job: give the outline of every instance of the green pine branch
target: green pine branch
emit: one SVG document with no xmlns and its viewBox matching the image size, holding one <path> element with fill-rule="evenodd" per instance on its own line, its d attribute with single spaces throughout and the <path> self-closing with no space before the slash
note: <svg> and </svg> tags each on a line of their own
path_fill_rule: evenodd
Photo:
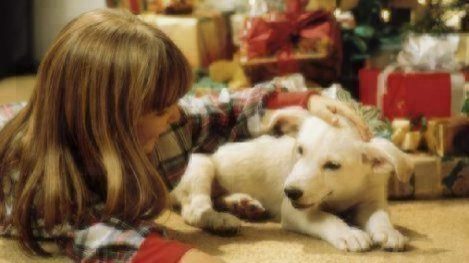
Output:
<svg viewBox="0 0 469 263">
<path fill-rule="evenodd" d="M 427 6 L 424 11 L 423 15 L 418 21 L 413 24 L 406 27 L 406 31 L 411 32 L 417 33 L 421 33 L 436 34 L 436 35 L 455 32 L 455 29 L 447 26 L 444 17 L 445 12 L 451 10 L 458 11 L 469 10 L 469 5 L 466 0 L 456 0 L 448 4 L 443 4 L 441 0 L 435 1 L 427 1 Z"/>
</svg>

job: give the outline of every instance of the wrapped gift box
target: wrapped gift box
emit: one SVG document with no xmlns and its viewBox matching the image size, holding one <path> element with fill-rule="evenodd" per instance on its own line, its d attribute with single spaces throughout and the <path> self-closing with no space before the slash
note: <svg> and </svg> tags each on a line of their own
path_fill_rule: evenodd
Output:
<svg viewBox="0 0 469 263">
<path fill-rule="evenodd" d="M 192 13 L 193 9 L 193 5 L 192 0 L 154 0 L 106 0 L 107 6 L 113 8 L 121 8 L 126 9 L 130 11 L 135 14 L 138 14 L 146 12 L 158 13 L 173 14 L 187 14 Z"/>
<path fill-rule="evenodd" d="M 427 128 L 423 135 L 429 152 L 436 155 L 443 157 L 451 155 L 465 155 L 469 156 L 469 117 L 455 117 L 451 118 L 446 118 L 432 119 L 428 120 Z"/>
<path fill-rule="evenodd" d="M 410 118 L 422 115 L 428 118 L 435 117 L 447 117 L 460 115 L 465 99 L 465 92 L 464 88 L 465 80 L 464 74 L 459 73 L 433 72 L 414 72 L 408 73 L 397 71 L 390 73 L 385 81 L 386 88 L 380 102 L 379 98 L 378 83 L 379 75 L 383 73 L 381 70 L 365 68 L 359 71 L 359 75 L 360 85 L 359 90 L 361 102 L 368 105 L 375 105 L 381 108 L 385 117 L 392 119 L 399 117 L 402 118 Z"/>
<path fill-rule="evenodd" d="M 454 155 L 464 155 L 469 156 L 469 117 L 458 116 L 447 118 L 433 118 L 427 119 L 421 118 L 416 120 L 402 119 L 395 118 L 391 123 L 392 129 L 392 133 L 391 138 L 392 142 L 402 150 L 408 152 L 414 152 L 419 150 L 423 150 L 435 155 L 442 157 Z"/>
<path fill-rule="evenodd" d="M 388 195 L 390 199 L 431 199 L 445 197 L 469 197 L 469 157 L 440 157 L 423 153 L 409 154 L 415 165 L 414 173 L 408 183 L 403 183 L 399 181 L 392 175 L 388 185 Z"/>
<path fill-rule="evenodd" d="M 138 14 L 147 10 L 148 8 L 148 4 L 152 2 L 151 0 L 147 4 L 147 0 L 106 0 L 107 6 L 113 8 L 121 8 L 126 9 L 135 14 Z"/>
<path fill-rule="evenodd" d="M 245 23 L 244 33 L 241 38 L 240 49 L 240 61 L 251 82 L 265 81 L 274 77 L 299 72 L 303 74 L 307 80 L 322 82 L 330 82 L 338 76 L 341 61 L 340 30 L 332 14 L 321 10 L 315 11 L 291 10 L 287 8 L 284 13 L 269 13 L 262 16 L 258 16 L 247 19 Z"/>
<path fill-rule="evenodd" d="M 214 12 L 209 14 L 201 14 L 182 16 L 147 14 L 139 15 L 143 20 L 155 25 L 171 38 L 171 39 L 181 50 L 187 58 L 191 66 L 195 68 L 204 67 L 208 67 L 210 63 L 217 60 L 231 57 L 231 38 L 228 31 L 228 24 L 225 18 L 221 13 Z"/>
</svg>

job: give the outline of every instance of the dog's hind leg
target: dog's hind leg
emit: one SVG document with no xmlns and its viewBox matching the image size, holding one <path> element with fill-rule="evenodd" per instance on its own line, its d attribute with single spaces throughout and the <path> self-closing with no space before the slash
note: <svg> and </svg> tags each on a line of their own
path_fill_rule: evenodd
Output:
<svg viewBox="0 0 469 263">
<path fill-rule="evenodd" d="M 173 198 L 181 205 L 181 215 L 185 221 L 190 225 L 205 229 L 211 232 L 228 235 L 238 233 L 241 223 L 238 218 L 228 213 L 218 212 L 214 210 L 211 198 L 212 185 L 215 175 L 215 169 L 209 156 L 200 154 L 193 154 L 187 168 L 186 172 L 182 178 L 181 182 L 171 194 Z"/>
<path fill-rule="evenodd" d="M 215 207 L 216 209 L 229 212 L 241 218 L 254 221 L 266 219 L 269 216 L 267 211 L 259 201 L 247 194 L 241 193 L 236 193 L 217 197 L 214 201 Z"/>
</svg>

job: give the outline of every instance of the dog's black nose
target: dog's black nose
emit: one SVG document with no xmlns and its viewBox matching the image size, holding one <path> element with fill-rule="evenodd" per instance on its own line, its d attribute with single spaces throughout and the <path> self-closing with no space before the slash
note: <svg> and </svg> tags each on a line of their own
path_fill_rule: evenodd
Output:
<svg viewBox="0 0 469 263">
<path fill-rule="evenodd" d="M 292 200 L 294 201 L 299 199 L 303 194 L 303 191 L 293 187 L 287 187 L 289 188 L 285 188 L 284 191 L 287 197 Z"/>
</svg>

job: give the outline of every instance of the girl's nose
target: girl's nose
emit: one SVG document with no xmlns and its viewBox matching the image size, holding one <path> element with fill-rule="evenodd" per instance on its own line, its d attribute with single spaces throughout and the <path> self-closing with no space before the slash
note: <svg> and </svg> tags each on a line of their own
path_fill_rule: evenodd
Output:
<svg viewBox="0 0 469 263">
<path fill-rule="evenodd" d="M 176 105 L 175 104 L 171 110 L 170 116 L 168 120 L 169 123 L 171 124 L 179 121 L 181 117 L 181 115 L 180 108 Z"/>
</svg>

